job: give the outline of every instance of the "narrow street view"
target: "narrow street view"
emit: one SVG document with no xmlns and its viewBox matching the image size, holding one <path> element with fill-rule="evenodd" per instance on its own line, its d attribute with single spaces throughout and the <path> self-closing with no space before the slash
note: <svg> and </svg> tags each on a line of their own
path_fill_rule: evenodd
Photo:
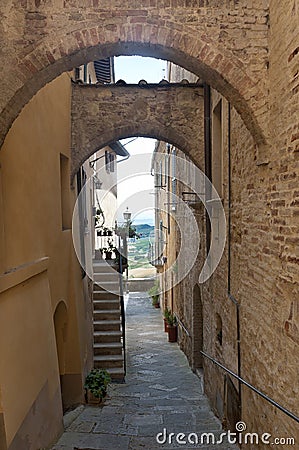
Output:
<svg viewBox="0 0 299 450">
<path fill-rule="evenodd" d="M 235 450 L 299 449 L 299 0 L 26 0 L 1 0 L 0 9 L 0 450 L 104 450 L 193 448 Z"/>
<path fill-rule="evenodd" d="M 95 449 L 110 450 L 178 448 L 216 448 L 228 450 L 238 449 L 236 446 L 229 444 L 223 436 L 223 443 L 214 447 L 222 432 L 221 423 L 212 412 L 207 398 L 203 392 L 203 381 L 201 373 L 197 376 L 191 371 L 186 358 L 176 344 L 168 342 L 167 335 L 164 331 L 163 321 L 159 310 L 152 307 L 150 299 L 146 293 L 141 292 L 130 294 L 127 306 L 127 348 L 128 354 L 126 384 L 112 384 L 105 401 L 100 407 L 90 406 L 70 413 L 67 421 L 73 420 L 52 450 Z M 185 437 L 179 436 L 177 441 L 178 433 L 184 433 Z M 187 443 L 182 446 L 182 440 Z"/>
</svg>

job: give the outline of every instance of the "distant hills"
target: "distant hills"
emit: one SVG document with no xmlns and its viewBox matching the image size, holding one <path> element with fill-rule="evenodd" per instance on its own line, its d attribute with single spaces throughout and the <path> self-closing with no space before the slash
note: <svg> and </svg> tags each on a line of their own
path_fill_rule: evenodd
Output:
<svg viewBox="0 0 299 450">
<path fill-rule="evenodd" d="M 154 229 L 154 226 L 153 226 L 146 224 L 139 224 L 137 225 L 132 225 L 136 228 L 136 232 L 139 234 L 142 234 L 142 237 L 149 237 L 149 236 Z"/>
</svg>

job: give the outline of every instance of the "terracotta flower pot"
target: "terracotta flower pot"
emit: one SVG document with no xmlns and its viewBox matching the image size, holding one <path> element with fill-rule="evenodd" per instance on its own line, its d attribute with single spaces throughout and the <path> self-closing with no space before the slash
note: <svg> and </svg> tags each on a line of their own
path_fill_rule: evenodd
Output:
<svg viewBox="0 0 299 450">
<path fill-rule="evenodd" d="M 111 260 L 112 258 L 112 252 L 106 251 L 106 260 Z"/>
<path fill-rule="evenodd" d="M 95 397 L 90 390 L 87 390 L 86 397 L 86 402 L 89 404 L 94 405 L 98 405 L 102 403 L 102 398 Z"/>
<path fill-rule="evenodd" d="M 176 324 L 175 326 L 168 325 L 168 341 L 171 342 L 177 342 L 177 328 Z"/>
<path fill-rule="evenodd" d="M 168 332 L 168 324 L 166 319 L 164 319 L 164 331 L 167 332 Z"/>
</svg>

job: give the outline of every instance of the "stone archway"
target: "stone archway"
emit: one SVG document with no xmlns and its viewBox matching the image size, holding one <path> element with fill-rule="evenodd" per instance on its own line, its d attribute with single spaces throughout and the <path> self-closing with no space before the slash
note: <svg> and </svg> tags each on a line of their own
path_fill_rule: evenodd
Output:
<svg viewBox="0 0 299 450">
<path fill-rule="evenodd" d="M 179 148 L 193 160 L 196 165 L 203 164 L 204 146 L 204 111 L 203 88 L 199 85 L 149 85 L 145 87 L 136 85 L 120 86 L 110 85 L 105 87 L 90 85 L 73 84 L 72 89 L 72 158 L 71 171 L 72 179 L 79 169 L 83 162 L 97 150 L 117 140 L 133 136 L 149 137 L 168 142 Z"/>
<path fill-rule="evenodd" d="M 85 7 L 77 0 L 46 5 L 40 1 L 31 6 L 26 2 L 16 2 L 11 0 L 9 4 L 1 7 L 2 17 L 0 35 L 3 44 L 1 65 L 3 69 L 0 102 L 1 113 L 0 128 L 1 144 L 9 128 L 21 109 L 39 89 L 62 73 L 86 62 L 108 56 L 136 54 L 155 57 L 169 60 L 195 73 L 226 97 L 238 111 L 258 144 L 265 144 L 267 135 L 267 112 L 265 108 L 267 77 L 267 67 L 268 27 L 267 22 L 268 6 L 254 7 L 247 10 L 245 6 L 240 7 L 239 2 L 230 2 L 222 8 L 225 13 L 220 16 L 218 2 L 213 0 L 197 1 L 191 6 L 184 0 L 176 0 L 175 5 L 168 1 L 158 7 L 155 0 L 149 7 L 146 0 L 140 1 L 139 9 L 133 8 L 128 1 L 99 1 L 87 2 Z M 257 46 L 247 38 L 253 30 L 257 20 L 261 22 L 259 33 L 261 43 Z M 230 27 L 229 17 L 231 13 L 235 16 L 236 26 Z M 243 46 L 240 42 L 238 35 L 242 36 Z"/>
</svg>

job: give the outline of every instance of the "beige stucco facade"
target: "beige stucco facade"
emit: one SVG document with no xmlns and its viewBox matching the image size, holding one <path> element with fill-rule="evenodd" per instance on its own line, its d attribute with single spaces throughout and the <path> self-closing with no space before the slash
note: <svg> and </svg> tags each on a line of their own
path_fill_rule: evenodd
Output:
<svg viewBox="0 0 299 450">
<path fill-rule="evenodd" d="M 44 88 L 29 102 L 13 125 L 1 150 L 0 160 L 1 192 L 1 238 L 0 319 L 1 350 L 0 371 L 1 401 L 4 423 L 1 435 L 5 434 L 8 447 L 14 449 L 43 447 L 57 437 L 62 429 L 62 410 L 83 401 L 82 378 L 91 364 L 91 351 L 88 313 L 90 309 L 86 278 L 82 281 L 80 268 L 72 245 L 72 209 L 76 196 L 75 190 L 71 191 L 69 162 L 70 150 L 70 111 L 71 89 L 69 76 L 65 74 Z"/>
</svg>

